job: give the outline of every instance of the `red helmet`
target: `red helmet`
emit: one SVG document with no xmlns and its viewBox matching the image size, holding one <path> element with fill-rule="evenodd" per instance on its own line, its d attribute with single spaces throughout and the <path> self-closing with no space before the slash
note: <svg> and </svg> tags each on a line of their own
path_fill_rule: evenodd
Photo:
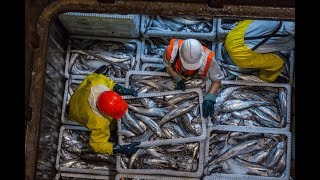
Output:
<svg viewBox="0 0 320 180">
<path fill-rule="evenodd" d="M 100 112 L 103 114 L 110 116 L 115 119 L 118 119 L 122 117 L 125 113 L 128 108 L 128 104 L 126 102 L 120 95 L 113 91 L 103 91 L 99 96 L 97 100 L 97 106 Z"/>
</svg>

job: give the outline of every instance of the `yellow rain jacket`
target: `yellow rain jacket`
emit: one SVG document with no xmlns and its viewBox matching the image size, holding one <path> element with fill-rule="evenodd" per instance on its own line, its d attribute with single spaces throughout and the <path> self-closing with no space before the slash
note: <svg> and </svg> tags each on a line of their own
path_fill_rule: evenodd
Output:
<svg viewBox="0 0 320 180">
<path fill-rule="evenodd" d="M 110 135 L 110 128 L 113 129 L 116 124 L 116 120 L 110 117 L 104 117 L 99 113 L 95 112 L 90 106 L 88 99 L 90 95 L 91 87 L 98 85 L 103 85 L 107 87 L 112 90 L 115 84 L 113 80 L 101 74 L 94 73 L 87 76 L 79 86 L 74 93 L 71 98 L 69 104 L 69 118 L 74 121 L 75 121 L 91 130 L 90 138 L 89 143 L 92 148 L 96 153 L 107 154 L 113 154 L 113 143 L 108 142 Z"/>
<path fill-rule="evenodd" d="M 252 20 L 244 20 L 239 22 L 237 26 L 232 30 L 230 32 L 227 36 L 225 41 L 225 45 L 226 49 L 234 63 L 238 66 L 242 68 L 255 68 L 260 69 L 259 78 L 263 80 L 268 82 L 272 82 L 280 75 L 284 61 L 278 56 L 272 53 L 258 53 L 252 50 L 245 45 L 244 35 Z"/>
</svg>

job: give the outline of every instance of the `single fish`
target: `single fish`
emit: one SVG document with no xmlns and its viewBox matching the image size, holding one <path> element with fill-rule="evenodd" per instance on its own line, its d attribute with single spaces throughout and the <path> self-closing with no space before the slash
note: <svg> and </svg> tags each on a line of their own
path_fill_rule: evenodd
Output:
<svg viewBox="0 0 320 180">
<path fill-rule="evenodd" d="M 166 115 L 167 111 L 165 109 L 161 108 L 138 108 L 129 104 L 128 105 L 129 109 L 137 113 L 142 114 L 147 116 L 162 117 Z"/>
</svg>

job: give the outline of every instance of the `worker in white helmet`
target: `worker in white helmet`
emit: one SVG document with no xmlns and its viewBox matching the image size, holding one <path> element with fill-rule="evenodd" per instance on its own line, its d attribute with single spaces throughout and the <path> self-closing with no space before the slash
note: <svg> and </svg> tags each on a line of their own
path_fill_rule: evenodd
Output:
<svg viewBox="0 0 320 180">
<path fill-rule="evenodd" d="M 225 40 L 225 47 L 234 64 L 242 68 L 250 68 L 259 70 L 259 78 L 264 81 L 269 82 L 274 82 L 281 73 L 284 63 L 287 58 L 280 52 L 288 52 L 295 48 L 295 22 L 285 21 L 259 20 L 241 20 L 234 29 L 230 31 Z"/>
<path fill-rule="evenodd" d="M 164 66 L 166 67 L 166 71 L 172 76 L 177 84 L 177 88 L 176 89 L 185 91 L 185 81 L 189 80 L 192 77 L 196 76 L 200 76 L 209 78 L 212 82 L 209 92 L 205 95 L 203 103 L 203 115 L 205 118 L 214 113 L 214 105 L 216 101 L 216 94 L 221 85 L 221 80 L 225 77 L 218 63 L 214 58 L 214 52 L 209 49 L 201 44 L 198 40 L 194 39 L 188 39 L 184 40 L 180 39 L 171 39 L 169 44 L 166 49 L 164 53 Z"/>
</svg>

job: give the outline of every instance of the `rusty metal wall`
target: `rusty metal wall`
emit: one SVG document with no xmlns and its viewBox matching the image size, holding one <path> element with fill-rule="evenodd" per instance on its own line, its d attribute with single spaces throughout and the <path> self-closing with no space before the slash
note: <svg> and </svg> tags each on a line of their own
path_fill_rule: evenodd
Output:
<svg viewBox="0 0 320 180">
<path fill-rule="evenodd" d="M 36 179 L 53 179 L 57 172 L 55 168 L 55 164 L 57 151 L 57 147 L 59 135 L 59 129 L 62 123 L 60 118 L 62 109 L 64 88 L 66 79 L 64 75 L 65 61 L 65 52 L 64 37 L 60 28 L 59 30 L 60 25 L 55 21 L 53 21 L 49 31 L 48 40 L 48 47 L 46 59 L 46 68 L 45 73 L 44 86 L 41 117 L 40 134 L 38 150 L 37 164 Z"/>
</svg>

